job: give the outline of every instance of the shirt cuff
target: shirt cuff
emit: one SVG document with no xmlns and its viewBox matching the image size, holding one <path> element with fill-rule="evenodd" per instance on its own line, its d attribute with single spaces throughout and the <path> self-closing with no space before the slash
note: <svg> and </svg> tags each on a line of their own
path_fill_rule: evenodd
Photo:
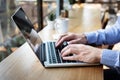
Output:
<svg viewBox="0 0 120 80">
<path fill-rule="evenodd" d="M 88 32 L 84 33 L 87 39 L 88 44 L 91 44 L 96 42 L 97 41 L 96 37 L 99 35 L 95 32 Z M 93 35 L 94 35 L 94 36 L 93 37 Z"/>
<path fill-rule="evenodd" d="M 112 50 L 104 49 L 103 48 L 102 56 L 100 62 L 100 63 L 108 66 L 115 67 L 119 66 L 119 51 Z"/>
</svg>

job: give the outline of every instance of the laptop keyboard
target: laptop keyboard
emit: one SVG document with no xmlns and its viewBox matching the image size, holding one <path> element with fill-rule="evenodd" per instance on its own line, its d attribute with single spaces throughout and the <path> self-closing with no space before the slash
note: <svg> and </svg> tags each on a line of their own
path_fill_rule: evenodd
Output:
<svg viewBox="0 0 120 80">
<path fill-rule="evenodd" d="M 55 46 L 55 42 L 48 42 L 48 44 L 47 42 L 48 46 L 49 58 L 49 62 L 52 63 L 68 63 L 79 62 L 77 61 L 73 61 L 67 60 L 63 60 L 61 56 L 61 52 L 60 54 L 61 50 L 66 46 L 64 45 L 59 46 L 61 47 L 56 48 Z"/>
<path fill-rule="evenodd" d="M 76 63 L 74 62 L 78 63 L 80 61 L 73 61 L 67 60 L 63 60 L 61 56 L 61 53 L 60 53 L 63 48 L 68 44 L 64 43 L 66 44 L 60 46 L 56 48 L 55 46 L 55 42 L 46 42 L 48 43 L 44 43 L 40 45 L 36 53 L 41 62 L 44 63 L 45 60 L 46 62 L 46 47 L 44 46 L 47 46 L 48 50 L 47 48 L 48 51 L 49 63 L 52 63 L 50 64 L 55 63 L 74 63 L 72 62 Z M 72 55 L 67 55 L 70 56 Z"/>
</svg>

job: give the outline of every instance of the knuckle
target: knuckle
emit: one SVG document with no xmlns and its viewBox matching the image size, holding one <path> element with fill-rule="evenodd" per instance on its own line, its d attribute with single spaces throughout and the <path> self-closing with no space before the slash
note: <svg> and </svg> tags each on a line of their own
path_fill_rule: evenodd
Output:
<svg viewBox="0 0 120 80">
<path fill-rule="evenodd" d="M 71 48 L 69 48 L 69 52 L 73 52 L 73 49 Z"/>
</svg>

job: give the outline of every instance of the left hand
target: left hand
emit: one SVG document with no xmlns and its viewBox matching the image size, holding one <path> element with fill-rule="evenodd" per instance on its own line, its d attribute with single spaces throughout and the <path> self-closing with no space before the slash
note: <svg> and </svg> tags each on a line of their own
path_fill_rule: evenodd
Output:
<svg viewBox="0 0 120 80">
<path fill-rule="evenodd" d="M 61 52 L 61 54 L 64 60 L 74 60 L 81 61 L 89 63 L 99 63 L 101 58 L 102 50 L 102 49 L 97 48 L 90 46 L 82 44 L 70 44 L 64 48 Z M 66 56 L 70 54 L 75 54 L 72 56 Z"/>
<path fill-rule="evenodd" d="M 69 44 L 86 44 L 87 43 L 87 39 L 85 35 L 86 34 L 80 34 L 70 33 L 66 33 L 62 35 L 61 35 L 57 41 L 56 43 L 56 47 L 57 47 L 63 43 L 65 41 L 69 42 Z"/>
</svg>

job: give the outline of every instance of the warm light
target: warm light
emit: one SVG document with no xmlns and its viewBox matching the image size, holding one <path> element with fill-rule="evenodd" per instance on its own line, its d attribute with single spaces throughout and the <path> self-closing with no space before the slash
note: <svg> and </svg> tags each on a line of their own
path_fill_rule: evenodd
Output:
<svg viewBox="0 0 120 80">
<path fill-rule="evenodd" d="M 15 34 L 18 34 L 20 32 L 18 28 L 17 29 L 17 25 L 15 29 Z"/>
<path fill-rule="evenodd" d="M 35 23 L 34 26 L 35 30 L 38 30 L 38 23 Z"/>
<path fill-rule="evenodd" d="M 72 6 L 74 9 L 82 7 L 81 6 L 81 4 L 75 4 Z"/>
<path fill-rule="evenodd" d="M 0 51 L 6 51 L 6 49 L 2 46 L 0 46 Z"/>
</svg>

